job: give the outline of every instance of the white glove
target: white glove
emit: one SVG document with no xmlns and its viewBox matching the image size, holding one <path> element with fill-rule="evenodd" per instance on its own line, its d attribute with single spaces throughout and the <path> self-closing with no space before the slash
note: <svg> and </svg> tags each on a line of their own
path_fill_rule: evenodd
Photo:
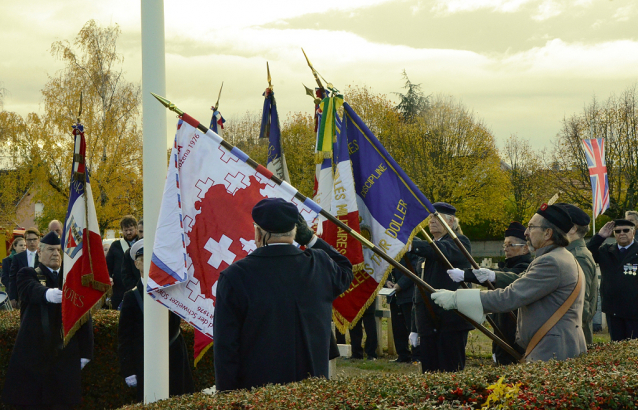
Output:
<svg viewBox="0 0 638 410">
<path fill-rule="evenodd" d="M 446 310 L 457 309 L 456 292 L 448 290 L 438 290 L 432 294 L 431 297 L 434 302 L 441 307 Z"/>
<path fill-rule="evenodd" d="M 460 269 L 454 268 L 452 269 L 447 270 L 447 272 L 451 279 L 455 282 L 460 282 L 464 281 L 464 271 Z"/>
<path fill-rule="evenodd" d="M 136 387 L 137 385 L 137 380 L 136 375 L 132 375 L 125 378 L 125 381 L 128 387 Z"/>
<path fill-rule="evenodd" d="M 481 268 L 479 269 L 473 269 L 472 271 L 475 275 L 477 279 L 480 283 L 482 283 L 486 281 L 495 282 L 496 278 L 495 277 L 495 272 L 486 268 Z"/>
<path fill-rule="evenodd" d="M 85 358 L 81 358 L 81 369 L 83 369 L 86 365 L 87 364 L 90 362 L 90 359 Z"/>
<path fill-rule="evenodd" d="M 409 342 L 411 346 L 415 347 L 419 345 L 420 343 L 418 333 L 414 332 L 411 332 L 409 335 Z"/>
<path fill-rule="evenodd" d="M 51 288 L 53 289 L 48 289 L 45 294 L 45 297 L 48 302 L 58 304 L 62 302 L 62 292 L 61 290 L 56 288 Z"/>
</svg>

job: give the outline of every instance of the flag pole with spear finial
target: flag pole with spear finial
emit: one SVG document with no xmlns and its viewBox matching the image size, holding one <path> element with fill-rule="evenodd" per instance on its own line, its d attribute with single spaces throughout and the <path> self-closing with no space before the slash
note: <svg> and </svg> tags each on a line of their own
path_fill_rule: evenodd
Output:
<svg viewBox="0 0 638 410">
<path fill-rule="evenodd" d="M 381 248 L 370 241 L 321 207 L 318 213 L 335 224 L 341 229 L 356 239 L 373 252 L 406 275 L 419 287 L 429 293 L 433 293 L 437 290 L 431 286 L 384 252 Z M 455 309 L 455 312 L 500 346 L 511 355 L 517 359 L 522 359 L 521 354 L 516 351 L 503 340 L 490 331 L 481 324 Z M 160 103 L 170 110 L 178 114 L 184 120 L 192 124 L 197 124 L 197 129 L 204 133 L 209 131 L 206 127 L 180 109 L 167 99 L 154 93 L 151 93 Z M 255 170 L 263 169 L 263 165 L 259 164 L 248 156 L 245 163 Z M 219 144 L 230 152 L 236 148 L 222 138 Z M 310 199 L 296 190 L 294 197 L 303 203 Z M 280 186 L 284 181 L 273 174 L 269 179 Z"/>
</svg>

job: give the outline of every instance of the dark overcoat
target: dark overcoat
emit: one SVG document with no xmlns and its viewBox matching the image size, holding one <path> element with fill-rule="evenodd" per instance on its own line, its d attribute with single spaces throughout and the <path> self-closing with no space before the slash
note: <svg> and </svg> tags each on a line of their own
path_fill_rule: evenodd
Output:
<svg viewBox="0 0 638 410">
<path fill-rule="evenodd" d="M 6 293 L 9 295 L 10 294 L 9 289 L 9 277 L 11 264 L 13 255 L 10 255 L 3 259 L 2 260 L 2 274 L 1 279 L 3 286 L 5 286 Z"/>
<path fill-rule="evenodd" d="M 125 259 L 125 251 L 122 245 L 123 238 L 112 243 L 106 256 L 106 261 L 109 274 L 113 281 L 111 303 L 113 309 L 117 309 L 122 301 L 123 296 L 125 292 L 133 287 L 136 283 L 129 283 L 129 287 L 127 287 L 122 276 L 122 269 Z M 131 246 L 126 240 L 127 249 Z"/>
<path fill-rule="evenodd" d="M 448 267 L 440 261 L 436 253 L 426 241 L 414 240 L 411 253 L 420 257 L 416 270 L 424 281 L 436 289 L 444 289 L 455 291 L 460 287 L 460 283 L 454 282 L 447 273 Z M 452 332 L 475 329 L 474 327 L 453 311 L 447 311 L 431 301 L 431 297 L 428 293 L 427 297 L 432 308 L 440 323 L 438 332 Z M 447 234 L 435 243 L 454 267 L 461 269 L 471 268 L 470 263 L 456 245 L 452 238 Z M 434 333 L 437 326 L 429 312 L 423 316 L 417 313 L 419 325 L 419 334 L 422 336 Z M 457 235 L 461 242 L 470 253 L 471 245 L 469 239 L 462 235 Z M 415 303 L 420 306 L 425 303 L 419 292 L 415 288 Z M 426 311 L 417 306 L 417 312 Z"/>
<path fill-rule="evenodd" d="M 353 278 L 351 262 L 319 238 L 313 248 L 303 251 L 292 245 L 271 245 L 259 248 L 246 257 L 230 266 L 222 272 L 217 283 L 214 325 L 214 349 L 216 386 L 218 391 L 256 387 L 271 383 L 285 383 L 297 381 L 313 376 L 328 377 L 329 365 L 329 349 L 331 334 L 332 302 L 348 288 Z"/>
<path fill-rule="evenodd" d="M 9 274 L 9 284 L 8 291 L 10 300 L 18 300 L 19 294 L 17 287 L 17 272 L 21 269 L 28 266 L 28 261 L 27 250 L 16 254 L 13 257 Z M 39 256 L 36 252 L 34 263 L 34 267 L 39 265 Z"/>
<path fill-rule="evenodd" d="M 633 269 L 638 270 L 638 243 L 634 242 L 627 250 L 624 255 L 620 254 L 617 243 L 602 244 L 606 240 L 596 233 L 587 245 L 595 261 L 599 264 L 601 273 L 601 284 L 600 288 L 602 303 L 602 311 L 611 316 L 615 316 L 626 319 L 638 320 L 638 276 Z M 632 270 L 624 268 L 631 266 Z"/>
<path fill-rule="evenodd" d="M 140 402 L 143 398 L 144 372 L 144 314 L 139 302 L 143 303 L 142 282 L 140 281 L 137 286 L 124 294 L 120 315 L 118 330 L 118 351 L 121 373 L 124 378 L 133 375 L 137 376 L 137 397 Z M 168 310 L 169 320 L 169 396 L 194 393 L 194 384 L 188 358 L 188 351 L 180 329 L 181 318 Z"/>
<path fill-rule="evenodd" d="M 17 275 L 17 287 L 20 299 L 20 307 L 21 323 L 7 370 L 2 398 L 5 403 L 23 406 L 49 406 L 53 405 L 72 406 L 81 403 L 81 358 L 93 359 L 93 332 L 91 320 L 84 324 L 71 339 L 66 347 L 62 348 L 61 305 L 47 302 L 45 296 L 46 291 L 51 288 L 60 287 L 59 278 L 55 278 L 48 268 L 40 263 L 39 268 L 45 283 L 41 284 L 35 269 L 27 267 L 20 270 Z"/>
</svg>

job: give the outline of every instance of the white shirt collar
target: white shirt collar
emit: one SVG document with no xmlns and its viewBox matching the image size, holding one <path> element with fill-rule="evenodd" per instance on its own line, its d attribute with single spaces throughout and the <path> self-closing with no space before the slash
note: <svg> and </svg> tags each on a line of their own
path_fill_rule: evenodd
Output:
<svg viewBox="0 0 638 410">
<path fill-rule="evenodd" d="M 632 240 L 632 241 L 629 245 L 625 246 L 622 246 L 618 245 L 618 249 L 620 250 L 621 249 L 626 249 L 633 245 L 634 244 L 634 240 Z"/>
</svg>

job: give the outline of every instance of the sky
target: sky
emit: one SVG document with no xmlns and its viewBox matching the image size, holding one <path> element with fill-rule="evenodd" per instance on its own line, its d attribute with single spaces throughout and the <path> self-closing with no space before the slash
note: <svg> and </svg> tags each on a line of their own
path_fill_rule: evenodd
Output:
<svg viewBox="0 0 638 410">
<path fill-rule="evenodd" d="M 398 102 L 395 92 L 403 91 L 402 71 L 427 94 L 452 96 L 474 111 L 492 131 L 500 147 L 512 133 L 530 141 L 534 149 L 549 148 L 560 128 L 562 119 L 578 113 L 595 97 L 604 100 L 638 83 L 638 2 L 631 0 L 326 0 L 319 2 L 284 0 L 257 1 L 234 0 L 225 2 L 164 0 L 166 41 L 167 98 L 206 125 L 222 81 L 224 86 L 219 109 L 227 119 L 239 118 L 247 112 L 259 112 L 263 104 L 262 94 L 266 86 L 266 60 L 269 64 L 281 118 L 292 112 L 313 112 L 313 106 L 302 85 L 315 85 L 300 48 L 305 50 L 316 69 L 342 92 L 352 85 L 365 86 Z M 42 111 L 40 90 L 63 65 L 49 54 L 52 42 L 73 39 L 88 20 L 94 19 L 101 25 L 118 24 L 122 30 L 117 49 L 124 57 L 123 67 L 127 81 L 141 82 L 141 43 L 140 2 L 128 0 L 101 2 L 81 0 L 28 0 L 19 2 L 0 1 L 0 85 L 7 90 L 3 109 L 23 114 Z M 172 141 L 176 118 L 170 114 L 167 140 Z"/>
</svg>

